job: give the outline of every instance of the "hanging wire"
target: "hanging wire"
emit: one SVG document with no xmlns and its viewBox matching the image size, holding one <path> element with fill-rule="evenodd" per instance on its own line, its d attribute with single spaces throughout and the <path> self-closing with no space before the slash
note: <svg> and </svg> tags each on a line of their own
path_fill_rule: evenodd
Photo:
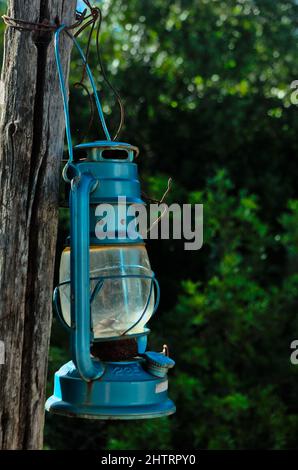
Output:
<svg viewBox="0 0 298 470">
<path fill-rule="evenodd" d="M 121 132 L 124 125 L 125 115 L 125 111 L 124 107 L 123 102 L 119 93 L 116 89 L 111 83 L 108 78 L 103 64 L 100 48 L 100 32 L 102 20 L 102 13 L 100 9 L 98 9 L 99 13 L 99 19 L 96 34 L 96 47 L 98 62 L 100 67 L 101 73 L 106 83 L 113 93 L 117 101 L 119 107 L 120 115 L 120 120 L 117 131 L 113 137 L 113 140 L 117 140 Z"/>
<path fill-rule="evenodd" d="M 68 164 L 71 164 L 73 160 L 73 150 L 70 126 L 69 109 L 69 104 L 67 98 L 67 94 L 65 82 L 61 62 L 59 44 L 59 40 L 61 32 L 65 31 L 70 38 L 73 42 L 86 68 L 86 72 L 90 81 L 92 88 L 98 113 L 100 120 L 102 128 L 108 141 L 110 140 L 110 136 L 109 131 L 106 124 L 105 119 L 92 73 L 85 57 L 84 53 L 79 44 L 77 40 L 69 31 L 65 30 L 65 25 L 61 25 L 55 32 L 55 53 L 60 84 L 63 100 L 63 104 L 65 113 L 66 121 L 66 132 L 68 145 L 69 155 L 69 160 Z M 64 177 L 66 174 L 64 171 Z M 64 170 L 68 167 L 66 166 Z"/>
<path fill-rule="evenodd" d="M 89 26 L 91 26 L 88 37 L 85 55 L 86 57 L 86 62 L 88 62 L 92 37 L 96 27 L 96 48 L 97 58 L 101 73 L 105 83 L 110 89 L 114 95 L 118 104 L 120 115 L 120 120 L 116 131 L 112 139 L 114 142 L 118 138 L 122 130 L 124 124 L 125 114 L 124 106 L 120 94 L 111 83 L 106 73 L 103 63 L 100 48 L 100 34 L 102 22 L 102 10 L 98 7 L 94 7 L 91 5 L 89 0 L 83 0 L 87 7 L 91 12 L 92 19 L 91 19 L 77 30 L 74 36 L 77 37 Z M 94 120 L 94 105 L 90 94 L 88 88 L 83 84 L 86 77 L 86 67 L 84 64 L 83 68 L 81 80 L 75 83 L 74 86 L 83 88 L 88 96 L 90 105 L 90 118 L 87 133 L 89 132 Z"/>
<path fill-rule="evenodd" d="M 88 125 L 86 135 L 88 135 L 91 129 L 92 125 L 94 121 L 95 114 L 94 107 L 94 102 L 90 93 L 87 86 L 83 83 L 86 77 L 86 66 L 84 63 L 83 67 L 82 74 L 80 81 L 74 83 L 74 88 L 82 88 L 85 92 L 88 98 L 89 102 L 90 116 Z M 87 45 L 85 53 L 86 61 L 88 63 L 90 48 L 92 36 L 98 16 L 97 9 L 93 8 L 92 13 L 92 19 L 86 23 L 80 28 L 76 32 L 73 36 L 77 38 L 90 24 L 91 28 L 88 36 Z M 84 139 L 84 135 L 78 140 L 83 141 Z M 88 6 L 86 2 L 84 3 Z"/>
<path fill-rule="evenodd" d="M 105 83 L 110 89 L 114 95 L 118 104 L 119 109 L 120 113 L 120 120 L 116 131 L 112 139 L 114 142 L 118 138 L 121 132 L 124 125 L 125 115 L 125 111 L 124 107 L 123 102 L 119 93 L 110 81 L 106 73 L 103 62 L 101 54 L 100 45 L 100 34 L 102 22 L 102 10 L 98 7 L 92 7 L 88 0 L 84 0 L 84 2 L 91 11 L 94 19 L 89 21 L 85 24 L 75 33 L 75 37 L 79 36 L 83 30 L 90 25 L 91 26 L 87 42 L 87 45 L 85 54 L 87 62 L 89 57 L 90 47 L 93 33 L 96 27 L 96 48 L 97 58 L 101 73 Z M 90 109 L 91 115 L 88 127 L 88 132 L 90 131 L 94 118 L 94 108 L 92 100 L 90 94 L 88 90 L 83 83 L 85 79 L 86 75 L 86 67 L 83 67 L 83 70 L 81 80 L 73 85 L 76 87 L 82 87 L 88 95 L 90 104 Z M 97 28 L 96 26 L 97 21 Z"/>
<path fill-rule="evenodd" d="M 11 27 L 20 31 L 26 31 L 30 32 L 34 31 L 39 32 L 54 32 L 57 28 L 57 24 L 51 24 L 47 19 L 42 22 L 33 22 L 25 20 L 13 18 L 7 15 L 3 15 L 2 18 L 4 22 L 7 26 Z M 87 9 L 81 13 L 76 10 L 76 22 L 68 26 L 67 29 L 71 30 L 75 29 L 80 26 L 83 22 L 92 16 L 91 14 L 87 15 Z"/>
</svg>

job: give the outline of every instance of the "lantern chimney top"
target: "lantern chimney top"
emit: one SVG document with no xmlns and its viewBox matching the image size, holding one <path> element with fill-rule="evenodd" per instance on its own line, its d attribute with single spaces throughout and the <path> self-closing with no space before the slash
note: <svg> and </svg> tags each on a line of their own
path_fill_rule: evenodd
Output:
<svg viewBox="0 0 298 470">
<path fill-rule="evenodd" d="M 111 141 L 105 140 L 103 141 L 99 141 L 89 142 L 77 145 L 74 149 L 80 150 L 84 150 L 88 151 L 88 157 L 93 161 L 98 161 L 102 162 L 109 161 L 115 161 L 132 162 L 139 154 L 139 150 L 137 147 L 130 144 L 116 141 Z"/>
</svg>

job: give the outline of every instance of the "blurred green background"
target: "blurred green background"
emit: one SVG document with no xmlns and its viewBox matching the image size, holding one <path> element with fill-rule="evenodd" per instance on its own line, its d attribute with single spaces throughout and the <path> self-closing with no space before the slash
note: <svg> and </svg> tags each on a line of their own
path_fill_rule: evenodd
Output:
<svg viewBox="0 0 298 470">
<path fill-rule="evenodd" d="M 104 62 L 110 78 L 123 97 L 126 111 L 126 123 L 121 139 L 141 147 L 140 170 L 145 191 L 154 198 L 162 197 L 169 175 L 175 180 L 167 202 L 204 203 L 204 246 L 199 252 L 186 252 L 181 241 L 152 241 L 147 244 L 153 268 L 160 282 L 162 297 L 159 312 L 151 323 L 150 347 L 159 349 L 167 342 L 177 367 L 170 373 L 170 394 L 177 406 L 177 412 L 173 417 L 156 420 L 107 423 L 46 416 L 45 449 L 237 449 L 262 448 L 275 449 L 298 448 L 298 367 L 290 364 L 290 342 L 298 337 L 298 184 L 297 141 L 298 123 L 298 107 L 291 103 L 291 82 L 298 79 L 298 2 L 291 0 L 131 0 L 109 0 L 98 3 L 103 8 L 104 20 L 100 42 Z M 54 318 L 49 365 L 48 396 L 52 393 L 54 371 L 70 357 L 67 337 Z M 87 129 L 89 115 L 88 100 L 81 90 L 74 87 L 71 91 L 71 113 L 77 141 Z M 103 82 L 96 58 L 94 37 L 90 61 L 96 76 L 110 127 L 116 128 L 119 115 L 113 96 Z M 57 265 L 68 228 L 67 213 L 61 210 L 57 255 Z M 71 79 L 72 84 L 80 78 L 79 60 L 74 52 Z M 88 138 L 102 138 L 92 127 Z"/>
</svg>

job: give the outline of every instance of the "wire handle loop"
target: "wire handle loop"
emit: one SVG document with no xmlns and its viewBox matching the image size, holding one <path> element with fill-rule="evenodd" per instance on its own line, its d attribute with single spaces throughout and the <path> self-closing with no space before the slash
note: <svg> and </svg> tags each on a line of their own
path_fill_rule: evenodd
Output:
<svg viewBox="0 0 298 470">
<path fill-rule="evenodd" d="M 65 31 L 68 36 L 73 42 L 80 55 L 81 58 L 86 68 L 86 70 L 94 95 L 96 106 L 98 113 L 100 122 L 107 140 L 110 142 L 111 138 L 105 119 L 93 76 L 84 53 L 75 37 L 70 32 L 66 30 L 66 25 L 62 24 L 55 32 L 55 40 L 54 44 L 55 50 L 55 56 L 57 65 L 60 87 L 62 96 L 65 119 L 67 141 L 69 157 L 67 168 L 63 173 L 63 177 L 65 181 L 70 182 L 69 178 L 67 176 L 67 170 L 70 165 L 74 161 L 73 150 L 69 109 L 68 98 L 61 61 L 60 50 L 60 35 L 62 31 Z"/>
</svg>

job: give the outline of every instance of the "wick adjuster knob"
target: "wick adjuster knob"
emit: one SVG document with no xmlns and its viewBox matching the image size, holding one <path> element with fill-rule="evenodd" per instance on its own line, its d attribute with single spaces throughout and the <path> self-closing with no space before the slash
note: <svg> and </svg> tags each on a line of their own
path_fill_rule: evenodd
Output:
<svg viewBox="0 0 298 470">
<path fill-rule="evenodd" d="M 158 353 L 153 351 L 146 351 L 142 356 L 145 360 L 145 367 L 148 372 L 155 376 L 160 377 L 165 377 L 167 373 L 170 368 L 174 367 L 175 361 L 170 358 L 162 353 Z"/>
</svg>

